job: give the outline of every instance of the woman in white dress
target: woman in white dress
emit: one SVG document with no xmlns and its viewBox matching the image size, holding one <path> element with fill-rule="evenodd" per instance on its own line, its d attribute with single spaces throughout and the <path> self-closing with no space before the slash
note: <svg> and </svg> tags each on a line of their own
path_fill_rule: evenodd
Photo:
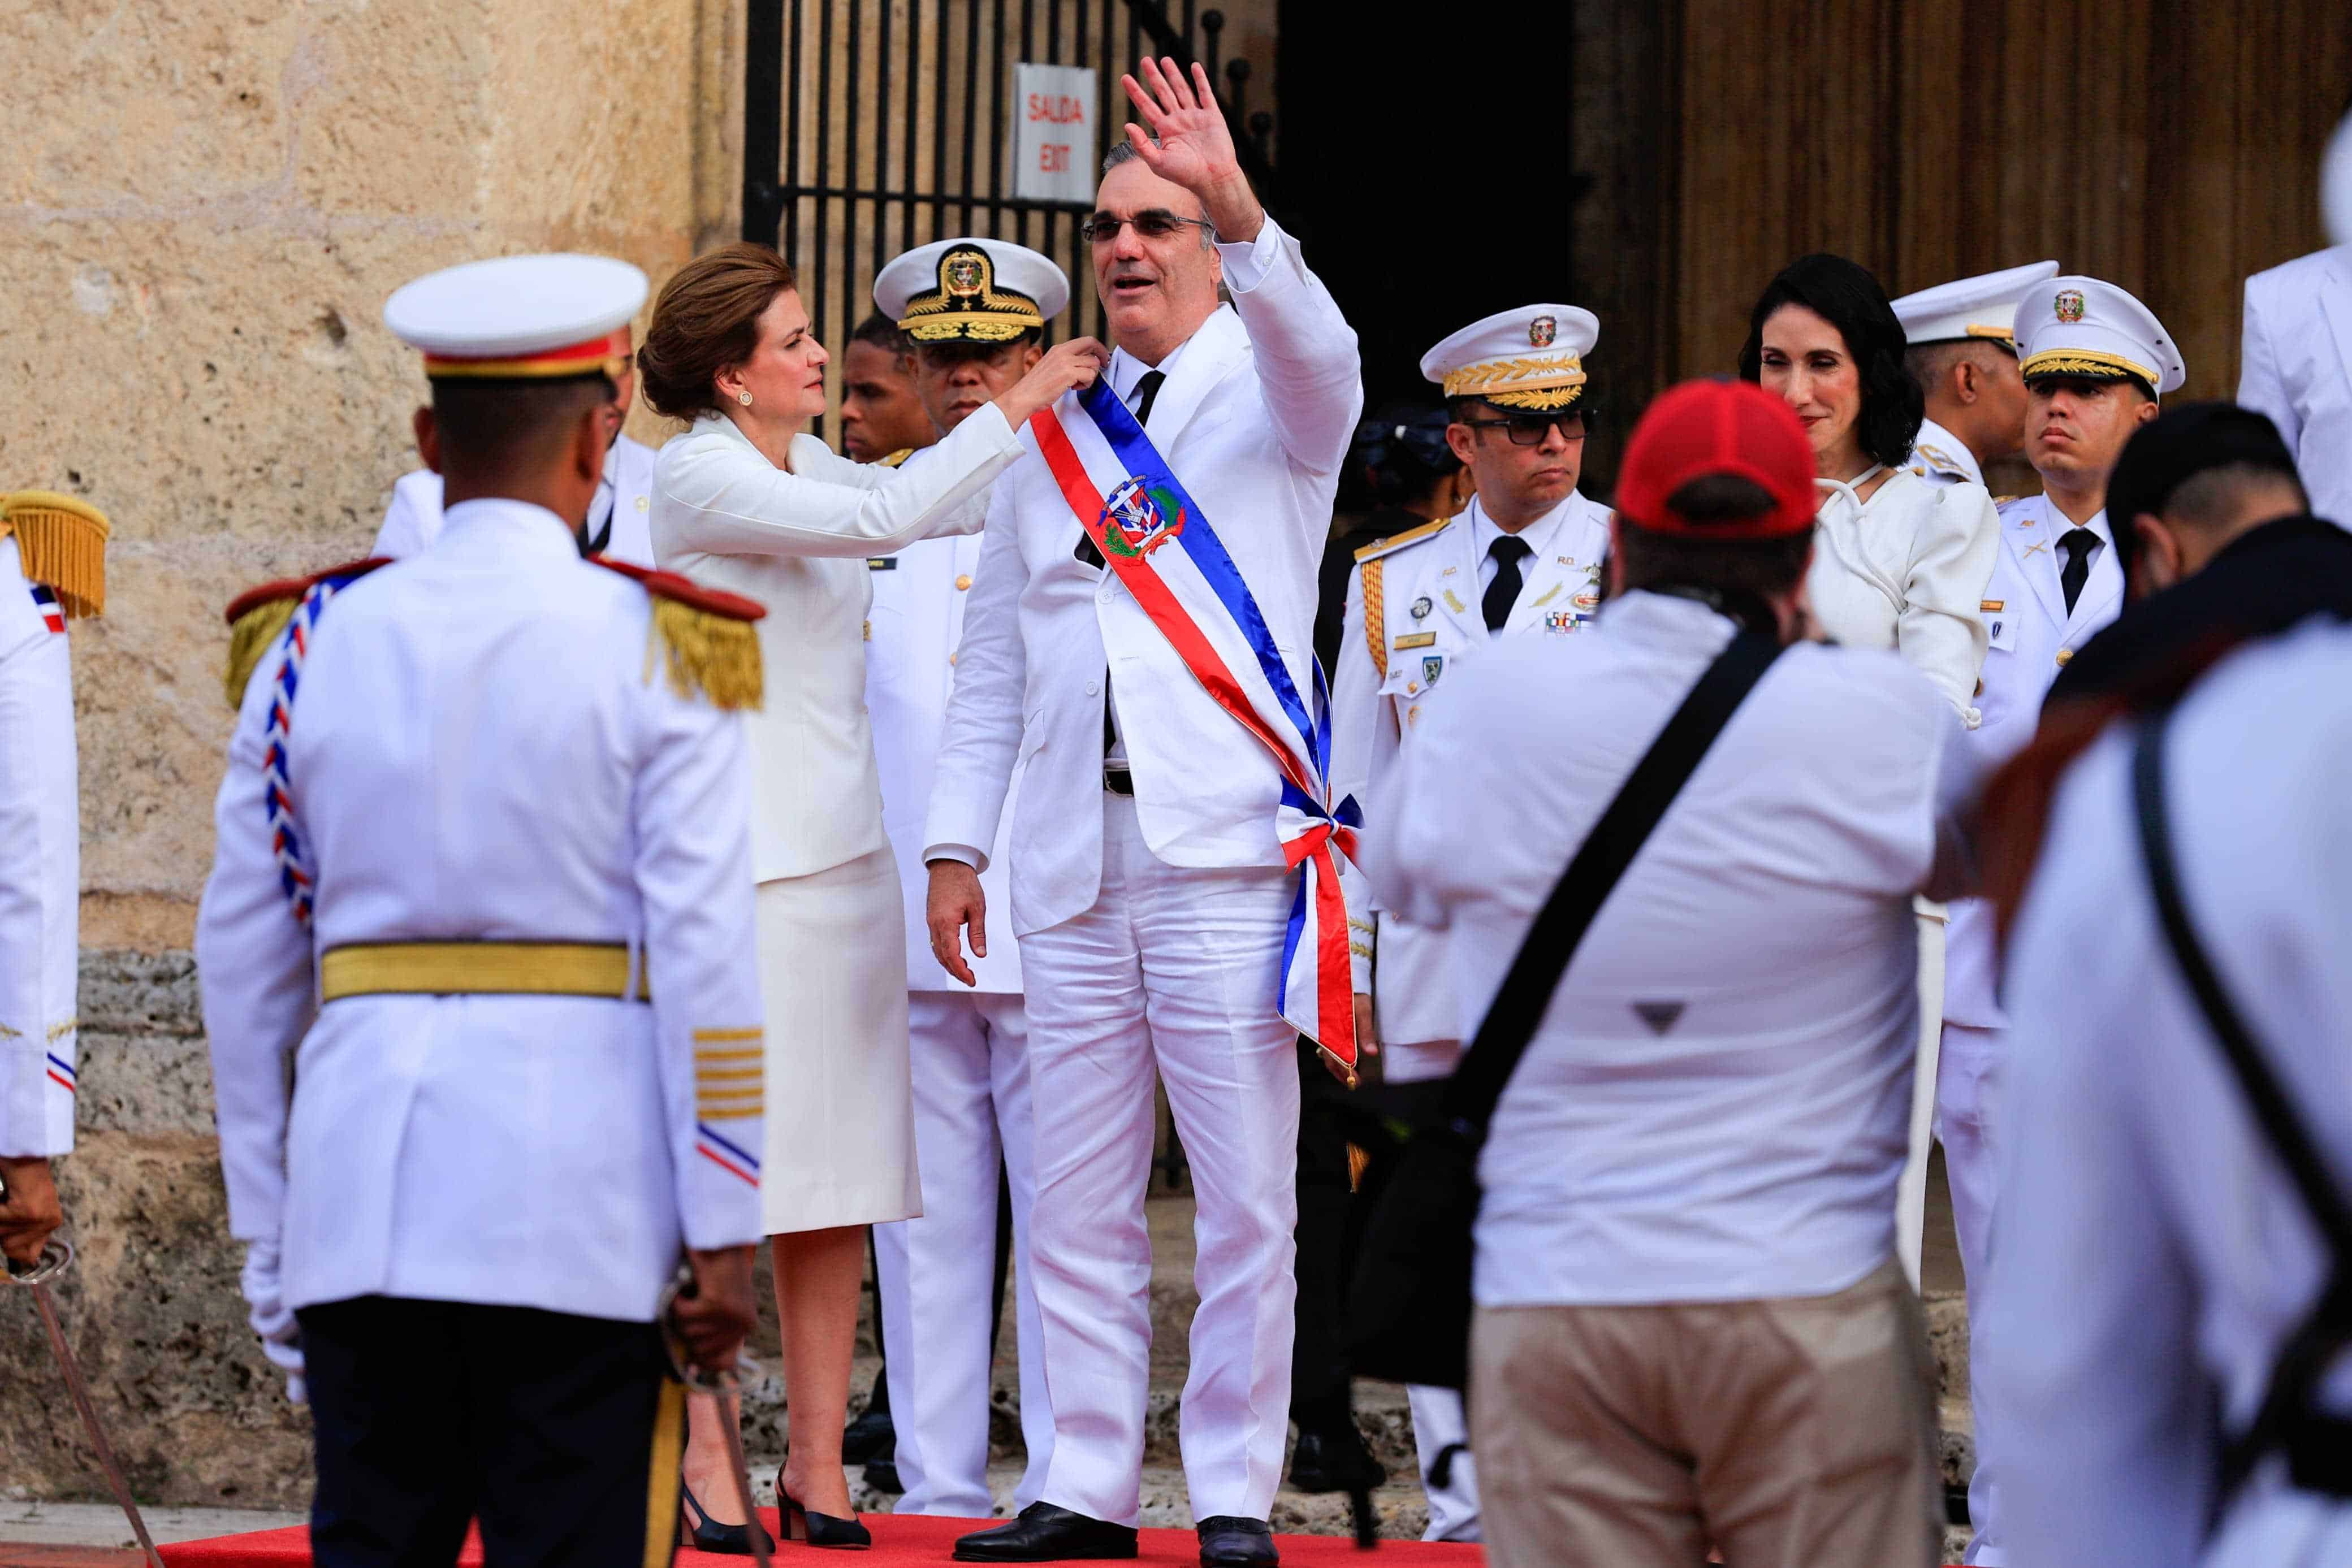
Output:
<svg viewBox="0 0 2352 1568">
<path fill-rule="evenodd" d="M 968 417 L 913 470 L 850 464 L 805 431 L 825 410 L 825 350 L 814 339 L 792 267 L 768 247 L 738 243 L 689 261 L 663 289 L 638 362 L 648 403 L 691 426 L 659 452 L 649 519 L 661 565 L 761 601 L 770 612 L 758 625 L 767 696 L 750 727 L 755 770 L 754 877 L 766 1022 L 765 1042 L 711 1042 L 706 1092 L 729 1075 L 763 1071 L 770 1114 L 760 1162 L 765 1228 L 771 1234 L 789 1409 L 789 1448 L 778 1491 L 792 1531 L 820 1544 L 862 1546 L 840 1458 L 867 1225 L 912 1218 L 922 1210 L 913 1144 L 900 883 L 883 829 L 879 779 L 864 698 L 869 562 L 921 538 L 980 529 L 991 482 L 1023 451 L 1022 424 L 1065 391 L 1089 385 L 1108 352 L 1087 338 L 1058 346 L 1009 392 Z M 715 1406 L 700 1401 L 685 1469 L 694 1504 L 685 1523 L 698 1545 L 745 1551 Z"/>
<path fill-rule="evenodd" d="M 1843 257 L 1817 253 L 1790 263 L 1759 298 L 1740 361 L 1740 374 L 1786 400 L 1808 430 L 1822 497 L 1808 590 L 1815 619 L 1832 642 L 1895 650 L 1938 687 L 1969 728 L 1978 723 L 1973 699 L 1988 641 L 1979 604 L 1998 551 L 1998 517 L 1983 486 L 1929 485 L 1906 467 L 1924 412 L 1922 394 L 1904 365 L 1905 334 L 1874 277 Z"/>
<path fill-rule="evenodd" d="M 1741 374 L 1786 400 L 1809 432 L 1822 497 L 1807 589 L 1814 621 L 1832 643 L 1895 650 L 1937 685 L 1967 729 L 1980 722 L 1975 700 L 1989 639 L 1980 607 L 1999 548 L 1999 517 L 1988 492 L 1979 484 L 1930 485 L 1906 465 L 1924 413 L 1923 394 L 1905 367 L 1906 335 L 1879 284 L 1867 270 L 1844 257 L 1817 253 L 1791 262 L 1758 299 L 1740 361 Z M 1919 904 L 1919 1041 L 1906 1163 L 1896 1191 L 1897 1250 L 1917 1286 L 1942 1011 L 1945 913 L 1941 904 Z"/>
</svg>

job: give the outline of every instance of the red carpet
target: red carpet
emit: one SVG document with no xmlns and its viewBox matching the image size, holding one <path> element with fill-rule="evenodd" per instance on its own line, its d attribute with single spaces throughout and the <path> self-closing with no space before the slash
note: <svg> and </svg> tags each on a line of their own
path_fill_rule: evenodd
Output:
<svg viewBox="0 0 2352 1568">
<path fill-rule="evenodd" d="M 863 1518 L 874 1537 L 874 1549 L 866 1553 L 818 1553 L 806 1547 L 782 1542 L 775 1554 L 776 1563 L 803 1568 L 822 1561 L 851 1568 L 886 1568 L 949 1563 L 955 1538 L 994 1521 L 868 1514 Z M 1349 1537 L 1277 1536 L 1284 1568 L 1365 1568 L 1375 1562 L 1407 1568 L 1466 1567 L 1485 1562 L 1478 1546 L 1383 1541 L 1376 1557 L 1359 1553 Z M 297 1527 L 183 1542 L 160 1548 L 168 1568 L 309 1568 L 308 1528 Z M 1197 1565 L 1199 1543 L 1190 1530 L 1144 1530 L 1138 1561 L 1147 1563 Z M 680 1550 L 676 1560 L 681 1568 L 747 1568 L 751 1560 Z M 459 1560 L 464 1568 L 479 1568 L 482 1559 L 478 1541 L 470 1539 Z M 763 1513 L 774 1529 L 773 1510 Z"/>
</svg>

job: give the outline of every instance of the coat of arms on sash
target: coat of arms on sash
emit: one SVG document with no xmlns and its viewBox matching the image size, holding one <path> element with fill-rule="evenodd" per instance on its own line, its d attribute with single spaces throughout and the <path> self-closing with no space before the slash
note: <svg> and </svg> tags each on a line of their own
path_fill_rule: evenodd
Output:
<svg viewBox="0 0 2352 1568">
<path fill-rule="evenodd" d="M 1111 554 L 1131 559 L 1143 557 L 1182 532 L 1185 515 L 1180 503 L 1163 488 L 1149 487 L 1141 478 L 1129 477 L 1115 488 L 1106 499 L 1101 519 L 1107 546 Z"/>
</svg>

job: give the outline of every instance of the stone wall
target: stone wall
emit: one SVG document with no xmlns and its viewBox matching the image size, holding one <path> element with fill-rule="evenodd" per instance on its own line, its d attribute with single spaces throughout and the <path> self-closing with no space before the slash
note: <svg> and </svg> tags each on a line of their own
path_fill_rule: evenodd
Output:
<svg viewBox="0 0 2352 1568">
<path fill-rule="evenodd" d="M 1 488 L 46 487 L 86 497 L 113 518 L 108 615 L 74 630 L 84 845 L 81 1145 L 59 1173 L 84 1261 L 61 1285 L 59 1301 L 141 1497 L 175 1503 L 297 1504 L 307 1491 L 306 1431 L 245 1327 L 221 1186 L 191 946 L 195 901 L 211 858 L 210 807 L 231 716 L 220 694 L 221 606 L 244 585 L 363 554 L 396 476 L 414 465 L 407 420 L 425 391 L 414 360 L 380 326 L 383 298 L 409 277 L 473 256 L 567 247 L 620 255 L 660 279 L 698 249 L 733 235 L 740 175 L 741 0 L 308 0 L 300 5 L 170 0 L 144 6 L 55 0 L 5 7 L 14 71 L 0 177 Z M 102 1497 L 28 1301 L 0 1291 L 0 1494 Z M 637 434 L 659 441 L 661 423 L 641 414 Z"/>
</svg>

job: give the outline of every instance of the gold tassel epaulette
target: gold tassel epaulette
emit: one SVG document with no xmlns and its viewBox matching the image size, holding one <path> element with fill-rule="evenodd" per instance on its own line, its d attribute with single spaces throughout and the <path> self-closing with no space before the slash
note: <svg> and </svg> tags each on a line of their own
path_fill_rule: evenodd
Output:
<svg viewBox="0 0 2352 1568">
<path fill-rule="evenodd" d="M 358 576 L 387 563 L 390 558 L 373 558 L 342 565 L 306 577 L 271 580 L 242 592 L 228 605 L 224 617 L 230 629 L 230 645 L 224 674 L 224 694 L 231 708 L 240 708 L 252 674 L 269 647 L 284 631 L 303 597 L 313 585 L 327 578 Z"/>
<path fill-rule="evenodd" d="M 682 576 L 597 556 L 593 562 L 631 579 L 644 587 L 653 600 L 647 658 L 647 679 L 657 655 L 665 662 L 672 688 L 682 696 L 698 692 L 721 710 L 758 710 L 763 702 L 763 673 L 755 622 L 766 616 L 765 607 L 751 599 L 700 586 Z"/>
<path fill-rule="evenodd" d="M 0 537 L 16 536 L 24 576 L 50 589 L 67 618 L 85 618 L 101 614 L 105 604 L 104 552 L 111 524 L 99 509 L 75 497 L 47 491 L 29 490 L 0 495 Z"/>
</svg>

